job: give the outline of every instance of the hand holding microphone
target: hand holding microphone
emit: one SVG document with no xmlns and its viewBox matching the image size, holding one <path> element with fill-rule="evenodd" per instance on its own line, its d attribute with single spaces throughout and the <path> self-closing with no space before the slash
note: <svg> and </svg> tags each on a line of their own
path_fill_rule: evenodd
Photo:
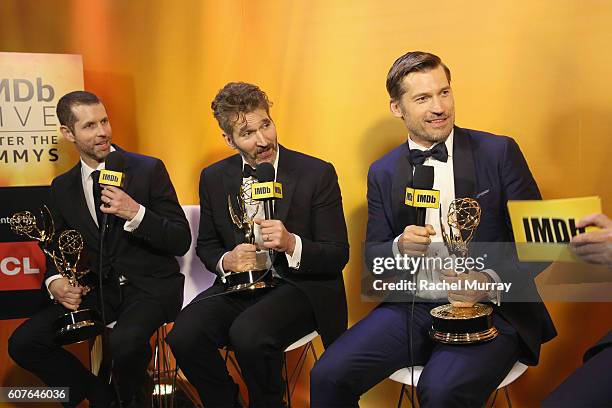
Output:
<svg viewBox="0 0 612 408">
<path fill-rule="evenodd" d="M 282 198 L 282 187 L 280 183 L 274 182 L 275 178 L 275 170 L 272 164 L 265 162 L 259 164 L 256 169 L 256 176 L 258 183 L 254 185 L 254 191 L 260 193 L 252 195 L 254 199 L 262 201 L 264 206 L 265 219 L 255 219 L 254 222 L 260 226 L 260 230 L 263 241 L 263 247 L 271 251 L 284 252 L 292 256 L 295 248 L 295 236 L 286 229 L 282 221 L 273 219 L 273 205 L 275 198 Z"/>
<path fill-rule="evenodd" d="M 110 186 L 104 186 L 102 193 L 102 202 L 101 211 L 106 214 L 112 214 L 129 221 L 136 215 L 140 207 L 141 206 L 126 193 L 118 187 Z"/>
<path fill-rule="evenodd" d="M 421 256 L 425 254 L 431 241 L 430 236 L 436 235 L 433 225 L 427 224 L 424 226 L 410 225 L 405 228 L 398 241 L 398 248 L 401 254 L 405 254 L 411 256 Z"/>
<path fill-rule="evenodd" d="M 292 256 L 295 248 L 295 236 L 286 229 L 281 220 L 271 220 L 255 219 L 254 222 L 260 226 L 261 235 L 262 235 L 264 248 L 273 250 L 279 252 L 285 252 L 291 256 Z"/>
<path fill-rule="evenodd" d="M 134 218 L 141 206 L 122 190 L 124 176 L 123 172 L 125 165 L 125 159 L 119 151 L 113 151 L 106 156 L 105 165 L 105 169 L 100 172 L 99 184 L 102 188 L 102 195 L 101 199 L 102 203 L 101 209 L 102 213 L 115 215 L 128 221 Z"/>
<path fill-rule="evenodd" d="M 432 166 L 415 165 L 413 180 L 414 189 L 409 189 L 411 194 L 410 197 L 411 202 L 405 204 L 416 207 L 416 221 L 415 225 L 409 225 L 405 228 L 398 241 L 398 248 L 400 253 L 412 256 L 421 256 L 425 254 L 431 241 L 430 236 L 437 235 L 432 225 L 425 223 L 426 210 L 429 204 L 423 205 L 419 204 L 419 197 L 425 196 L 425 194 L 415 197 L 415 192 L 420 190 L 431 191 L 434 183 L 434 170 Z"/>
</svg>

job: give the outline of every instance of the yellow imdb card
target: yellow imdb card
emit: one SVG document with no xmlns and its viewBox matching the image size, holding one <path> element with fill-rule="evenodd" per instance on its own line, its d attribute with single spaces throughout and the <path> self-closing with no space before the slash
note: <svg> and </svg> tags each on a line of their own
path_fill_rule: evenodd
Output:
<svg viewBox="0 0 612 408">
<path fill-rule="evenodd" d="M 591 197 L 545 200 L 508 201 L 508 207 L 517 248 L 519 259 L 525 261 L 567 261 L 574 262 L 581 261 L 573 253 L 568 245 L 571 238 L 576 235 L 594 228 L 577 228 L 576 224 L 578 220 L 587 215 L 602 212 L 601 198 L 597 196 Z"/>
</svg>

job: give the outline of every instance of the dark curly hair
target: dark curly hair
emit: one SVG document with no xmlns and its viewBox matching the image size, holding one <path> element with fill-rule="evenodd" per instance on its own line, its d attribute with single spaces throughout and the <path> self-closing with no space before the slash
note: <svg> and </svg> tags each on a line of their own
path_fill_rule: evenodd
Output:
<svg viewBox="0 0 612 408">
<path fill-rule="evenodd" d="M 216 119 L 220 127 L 226 135 L 231 137 L 233 133 L 233 126 L 237 123 L 242 122 L 245 114 L 253 111 L 259 108 L 264 109 L 269 117 L 269 109 L 272 104 L 265 93 L 258 86 L 243 82 L 230 82 L 223 87 L 217 94 L 211 104 L 211 108 Z"/>
</svg>

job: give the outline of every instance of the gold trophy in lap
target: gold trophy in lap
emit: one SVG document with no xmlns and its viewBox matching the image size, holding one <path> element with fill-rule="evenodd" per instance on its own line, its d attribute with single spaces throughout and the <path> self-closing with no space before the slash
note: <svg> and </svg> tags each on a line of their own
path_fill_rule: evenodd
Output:
<svg viewBox="0 0 612 408">
<path fill-rule="evenodd" d="M 228 194 L 228 209 L 232 223 L 243 232 L 245 237 L 245 243 L 250 244 L 255 244 L 255 227 L 254 218 L 261 203 L 252 199 L 251 187 L 254 182 L 250 180 L 242 184 L 240 193 L 236 198 L 237 205 L 232 203 L 232 197 Z M 267 271 L 267 252 L 258 250 L 256 254 L 256 263 L 249 270 L 241 272 L 233 272 L 226 276 L 226 292 L 230 292 L 248 289 L 255 289 L 268 288 L 273 286 L 271 280 L 265 275 Z M 255 207 L 254 213 L 250 214 L 247 204 L 251 207 Z"/>
<path fill-rule="evenodd" d="M 75 230 L 65 230 L 59 236 L 56 244 L 58 251 L 51 248 L 55 231 L 53 219 L 48 208 L 44 206 L 41 210 L 40 222 L 30 211 L 14 213 L 10 219 L 10 226 L 12 231 L 17 234 L 38 241 L 42 250 L 53 262 L 59 274 L 68 279 L 70 285 L 88 287 L 82 281 L 85 276 L 91 272 L 87 269 L 79 271 L 78 266 L 84 246 L 81 234 Z M 76 343 L 95 337 L 103 331 L 104 325 L 97 311 L 92 309 L 82 309 L 68 312 L 56 319 L 54 323 L 55 335 L 55 341 L 61 345 Z"/>
<path fill-rule="evenodd" d="M 432 309 L 430 313 L 433 318 L 430 334 L 433 339 L 442 343 L 451 344 L 472 344 L 491 340 L 497 336 L 498 332 L 492 323 L 493 306 L 477 303 L 470 307 L 457 307 L 447 304 Z M 472 240 L 474 233 L 480 222 L 481 208 L 477 201 L 471 198 L 460 198 L 452 201 L 449 207 L 447 222 L 449 230 L 447 235 L 440 213 L 440 223 L 444 242 L 451 256 L 464 257 L 468 256 L 468 244 Z M 463 277 L 467 277 L 467 274 L 460 274 L 459 279 L 465 281 Z"/>
</svg>

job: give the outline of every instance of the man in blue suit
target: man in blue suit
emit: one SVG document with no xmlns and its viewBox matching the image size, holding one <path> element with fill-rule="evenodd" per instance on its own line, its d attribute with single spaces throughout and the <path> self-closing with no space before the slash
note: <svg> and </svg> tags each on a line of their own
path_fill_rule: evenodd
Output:
<svg viewBox="0 0 612 408">
<path fill-rule="evenodd" d="M 417 292 L 414 305 L 409 302 L 383 302 L 330 346 L 311 372 L 311 407 L 355 407 L 362 394 L 400 368 L 415 365 L 425 366 L 418 383 L 417 393 L 421 407 L 481 406 L 504 378 L 517 360 L 533 365 L 537 363 L 541 344 L 553 338 L 556 334 L 548 313 L 538 296 L 532 278 L 512 253 L 501 261 L 498 256 L 494 267 L 466 273 L 468 280 L 484 283 L 514 282 L 531 302 L 504 301 L 499 292 L 471 290 Z M 514 139 L 454 126 L 454 100 L 450 83 L 450 71 L 436 55 L 422 52 L 410 52 L 398 58 L 389 71 L 387 82 L 392 115 L 403 120 L 408 132 L 409 140 L 372 164 L 368 176 L 368 221 L 366 243 L 366 258 L 371 259 L 373 253 L 387 247 L 389 254 L 431 255 L 432 241 L 442 247 L 440 220 L 445 218 L 449 203 L 456 198 L 470 197 L 477 200 L 482 210 L 480 223 L 474 234 L 473 242 L 509 244 L 513 238 L 506 204 L 508 200 L 541 199 L 540 193 L 520 150 Z M 480 301 L 494 302 L 493 322 L 500 334 L 492 341 L 471 345 L 449 345 L 434 342 L 429 336 L 432 320 L 429 310 L 448 301 L 457 306 L 469 306 Z M 403 204 L 406 187 L 413 186 L 414 166 L 423 164 L 434 167 L 434 187 L 441 193 L 442 217 L 435 209 L 427 209 L 424 226 L 416 225 L 416 209 Z M 417 275 L 429 281 L 455 282 L 459 279 L 456 271 L 446 270 L 435 275 Z"/>
</svg>

